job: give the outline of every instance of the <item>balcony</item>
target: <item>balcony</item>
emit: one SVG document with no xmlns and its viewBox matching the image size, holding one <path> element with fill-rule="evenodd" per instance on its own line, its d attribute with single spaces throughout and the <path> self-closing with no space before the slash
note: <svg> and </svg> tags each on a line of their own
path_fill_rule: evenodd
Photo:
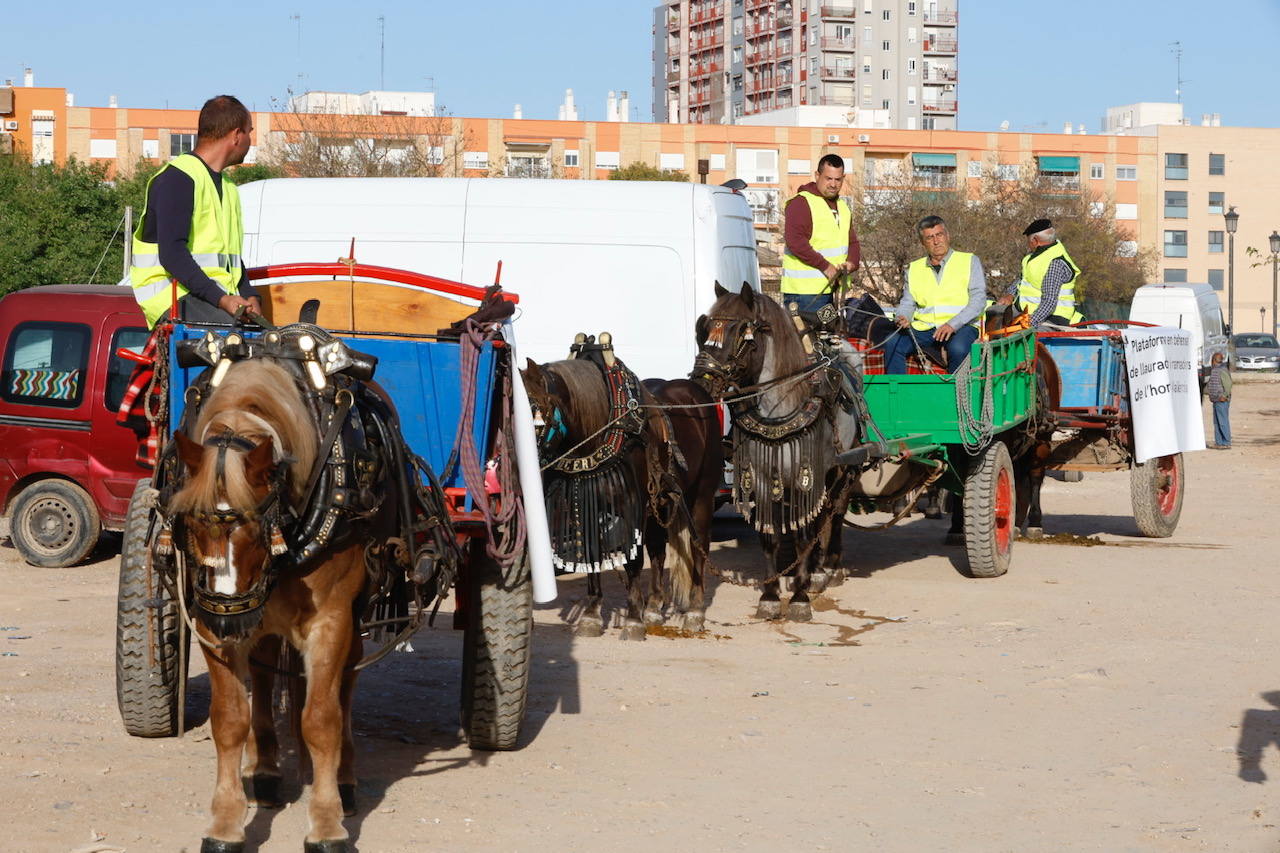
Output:
<svg viewBox="0 0 1280 853">
<path fill-rule="evenodd" d="M 916 170 L 913 175 L 913 186 L 917 188 L 940 189 L 955 189 L 957 185 L 957 177 L 954 170 L 942 172 L 924 172 Z"/>
<path fill-rule="evenodd" d="M 706 21 L 723 18 L 724 8 L 722 4 L 718 4 L 713 6 L 695 7 L 691 7 L 690 12 L 690 25 Z"/>
<path fill-rule="evenodd" d="M 717 62 L 705 62 L 690 66 L 690 78 L 696 78 L 703 77 L 721 70 L 721 65 Z"/>
<path fill-rule="evenodd" d="M 941 38 L 932 36 L 924 39 L 922 47 L 925 54 L 956 54 L 958 47 L 958 40 L 955 38 Z"/>
<path fill-rule="evenodd" d="M 923 21 L 925 25 L 948 26 L 956 26 L 958 23 L 958 13 L 954 11 L 925 11 L 923 14 Z"/>
<path fill-rule="evenodd" d="M 689 95 L 688 103 L 690 107 L 709 104 L 710 100 L 710 93 L 708 89 L 703 91 L 695 92 L 691 91 Z"/>
<path fill-rule="evenodd" d="M 689 49 L 691 53 L 723 47 L 724 39 L 722 35 L 705 38 L 690 39 L 689 44 Z"/>
<path fill-rule="evenodd" d="M 922 110 L 924 113 L 945 114 L 955 114 L 957 110 L 957 100 L 950 100 L 948 101 L 943 101 L 927 102 L 922 104 Z"/>
<path fill-rule="evenodd" d="M 927 84 L 930 83 L 956 83 L 958 75 L 956 69 L 942 69 L 930 68 L 927 74 L 922 75 L 922 81 Z"/>
<path fill-rule="evenodd" d="M 793 13 L 790 11 L 780 11 L 777 14 L 777 25 L 779 29 L 790 27 L 793 22 Z"/>
<path fill-rule="evenodd" d="M 767 49 L 748 54 L 745 60 L 747 66 L 760 65 L 758 64 L 769 63 L 773 61 L 775 57 L 775 52 L 771 49 Z"/>
<path fill-rule="evenodd" d="M 857 12 L 856 8 L 851 6 L 847 7 L 843 6 L 825 5 L 820 7 L 820 14 L 823 20 L 851 20 L 856 19 Z"/>
<path fill-rule="evenodd" d="M 822 79 L 834 79 L 843 80 L 855 78 L 856 70 L 854 67 L 821 67 L 820 74 Z"/>
<path fill-rule="evenodd" d="M 747 23 L 744 28 L 746 37 L 755 37 L 763 35 L 772 35 L 775 31 L 775 27 L 773 21 L 767 18 L 759 18 Z"/>
<path fill-rule="evenodd" d="M 679 69 L 667 70 L 665 79 L 668 84 L 678 82 L 681 78 L 681 73 Z"/>
<path fill-rule="evenodd" d="M 754 95 L 763 92 L 772 92 L 775 88 L 774 82 L 770 77 L 766 79 L 752 82 L 747 84 L 746 89 L 747 93 Z"/>
<path fill-rule="evenodd" d="M 678 31 L 681 26 L 681 19 L 678 11 L 672 10 L 669 14 L 667 23 L 669 31 Z"/>
<path fill-rule="evenodd" d="M 820 42 L 822 50 L 832 50 L 846 52 L 853 52 L 855 49 L 855 41 L 852 39 L 822 38 Z"/>
<path fill-rule="evenodd" d="M 745 0 L 744 6 L 745 10 L 749 11 L 773 6 L 773 0 Z"/>
</svg>

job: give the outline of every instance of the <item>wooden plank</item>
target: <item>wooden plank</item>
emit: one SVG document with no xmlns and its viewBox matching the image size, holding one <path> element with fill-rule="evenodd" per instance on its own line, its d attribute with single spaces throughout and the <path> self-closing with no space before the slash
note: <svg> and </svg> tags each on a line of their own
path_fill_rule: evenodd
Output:
<svg viewBox="0 0 1280 853">
<path fill-rule="evenodd" d="M 431 334 L 472 313 L 475 307 L 422 289 L 361 281 L 321 280 L 302 282 L 279 283 L 257 287 L 267 319 L 275 325 L 296 322 L 303 304 L 312 297 L 321 300 L 317 324 L 325 328 L 357 331 L 366 333 Z"/>
</svg>

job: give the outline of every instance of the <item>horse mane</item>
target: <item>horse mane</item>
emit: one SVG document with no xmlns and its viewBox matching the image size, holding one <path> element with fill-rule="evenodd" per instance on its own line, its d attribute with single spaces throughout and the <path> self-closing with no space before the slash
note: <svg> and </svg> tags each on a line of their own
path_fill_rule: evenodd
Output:
<svg viewBox="0 0 1280 853">
<path fill-rule="evenodd" d="M 205 402 L 189 437 L 197 443 L 228 430 L 258 444 L 267 439 L 272 440 L 277 461 L 285 457 L 292 459 L 287 480 L 290 499 L 296 507 L 303 497 L 302 492 L 318 451 L 319 437 L 312 415 L 298 390 L 295 378 L 285 367 L 270 359 L 253 359 L 232 364 L 222 381 Z M 246 453 L 229 449 L 225 455 L 224 480 L 225 495 L 219 494 L 213 448 L 204 448 L 205 465 L 173 496 L 171 508 L 178 513 L 211 508 L 224 499 L 236 510 L 243 512 L 254 508 L 259 501 L 247 479 L 244 465 Z"/>
<path fill-rule="evenodd" d="M 571 407 L 567 406 L 565 413 L 579 433 L 570 437 L 577 441 L 603 428 L 608 421 L 611 408 L 606 385 L 600 369 L 597 365 L 587 360 L 569 359 L 541 365 L 543 370 L 549 371 L 563 383 L 568 393 L 567 403 L 572 403 Z"/>
</svg>

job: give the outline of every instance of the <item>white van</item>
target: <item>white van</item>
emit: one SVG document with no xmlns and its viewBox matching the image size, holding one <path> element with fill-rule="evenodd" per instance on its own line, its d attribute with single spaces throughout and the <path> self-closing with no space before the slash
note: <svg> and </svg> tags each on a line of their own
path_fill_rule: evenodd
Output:
<svg viewBox="0 0 1280 853">
<path fill-rule="evenodd" d="M 1202 388 L 1214 353 L 1221 352 L 1226 358 L 1228 342 L 1218 295 L 1210 284 L 1150 284 L 1138 288 L 1134 293 L 1129 320 L 1179 328 L 1190 331 L 1200 367 L 1199 374 Z"/>
<path fill-rule="evenodd" d="M 736 291 L 745 280 L 759 290 L 752 212 L 743 194 L 719 186 L 666 182 L 400 178 L 295 178 L 252 182 L 241 187 L 247 266 L 346 258 L 354 238 L 354 257 L 361 263 L 398 267 L 481 286 L 493 283 L 498 261 L 503 261 L 501 284 L 522 297 L 516 329 L 521 354 L 540 362 L 566 358 L 574 333 L 612 332 L 619 354 L 640 377 L 676 378 L 688 375 L 696 352 L 694 321 L 713 303 L 715 281 Z"/>
</svg>

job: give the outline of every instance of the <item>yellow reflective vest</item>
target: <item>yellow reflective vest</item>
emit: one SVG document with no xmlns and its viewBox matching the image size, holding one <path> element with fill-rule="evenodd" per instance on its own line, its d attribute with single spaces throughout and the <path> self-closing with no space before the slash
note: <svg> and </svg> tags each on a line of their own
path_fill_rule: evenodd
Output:
<svg viewBox="0 0 1280 853">
<path fill-rule="evenodd" d="M 850 207 L 842 197 L 837 200 L 835 215 L 825 199 L 808 191 L 801 191 L 797 196 L 806 199 L 811 212 L 812 226 L 810 246 L 832 265 L 839 265 L 847 259 L 850 224 L 853 216 Z M 782 293 L 803 294 L 819 294 L 828 291 L 828 279 L 823 271 L 810 266 L 797 257 L 788 249 L 783 256 L 783 267 L 780 288 Z"/>
<path fill-rule="evenodd" d="M 930 265 L 927 257 L 920 258 L 908 265 L 907 286 L 916 306 L 911 326 L 918 330 L 935 328 L 948 322 L 968 305 L 973 253 L 952 251 L 942 268 L 941 275 L 936 275 Z"/>
<path fill-rule="evenodd" d="M 168 163 L 148 181 L 147 192 L 149 201 L 151 182 L 167 168 L 177 168 L 192 178 L 194 185 L 193 212 L 187 245 L 194 259 L 203 271 L 228 294 L 236 294 L 241 274 L 241 252 L 243 230 L 240 198 L 236 186 L 228 180 L 223 179 L 221 198 L 205 163 L 193 154 L 183 154 Z M 160 317 L 172 306 L 172 287 L 169 274 L 160 264 L 157 244 L 144 241 L 142 237 L 147 211 L 145 207 L 133 235 L 130 277 L 135 297 L 142 309 L 149 327 L 154 327 Z M 187 287 L 177 284 L 178 299 L 188 294 Z"/>
<path fill-rule="evenodd" d="M 1079 279 L 1081 271 L 1060 242 L 1055 242 L 1037 255 L 1029 254 L 1024 257 L 1022 263 L 1022 278 L 1018 288 L 1019 299 L 1033 314 L 1042 301 L 1042 284 L 1050 264 L 1056 258 L 1063 258 L 1072 270 L 1072 278 L 1060 287 L 1057 304 L 1050 314 L 1061 316 L 1070 323 L 1080 322 L 1085 318 L 1076 309 L 1075 286 Z"/>
</svg>

